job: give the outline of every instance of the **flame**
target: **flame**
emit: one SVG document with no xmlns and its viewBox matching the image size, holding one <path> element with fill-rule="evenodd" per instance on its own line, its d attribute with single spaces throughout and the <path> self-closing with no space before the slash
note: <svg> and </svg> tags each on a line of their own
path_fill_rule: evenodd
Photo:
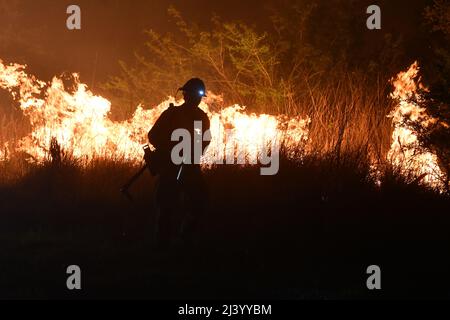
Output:
<svg viewBox="0 0 450 320">
<path fill-rule="evenodd" d="M 48 159 L 52 140 L 56 139 L 60 148 L 85 165 L 96 158 L 102 158 L 133 162 L 141 162 L 143 155 L 142 145 L 147 143 L 146 135 L 161 113 L 168 108 L 170 103 L 181 103 L 170 97 L 153 109 L 146 110 L 139 105 L 130 120 L 119 122 L 110 120 L 111 103 L 107 99 L 93 94 L 85 84 L 81 83 L 77 74 L 73 74 L 75 90 L 68 92 L 61 78 L 55 77 L 49 84 L 41 81 L 25 72 L 26 66 L 18 64 L 5 65 L 0 59 L 0 87 L 9 91 L 29 120 L 32 128 L 31 133 L 20 140 L 15 151 L 30 154 L 30 161 L 41 163 Z M 207 103 L 219 99 L 212 93 L 208 99 L 199 106 L 210 116 L 212 141 L 203 159 L 204 165 L 212 165 L 230 154 L 234 158 L 242 157 L 253 164 L 267 146 L 287 144 L 294 149 L 307 140 L 309 120 L 298 117 L 290 119 L 280 116 L 247 114 L 244 107 L 236 105 L 225 108 L 218 112 L 211 112 Z"/>
<path fill-rule="evenodd" d="M 32 129 L 30 134 L 17 141 L 5 144 L 0 152 L 0 161 L 6 161 L 13 152 L 24 152 L 30 156 L 29 160 L 38 163 L 43 163 L 50 155 L 51 142 L 56 139 L 62 150 L 81 163 L 86 164 L 97 158 L 111 159 L 136 163 L 142 161 L 143 154 L 142 145 L 147 143 L 146 135 L 161 113 L 172 103 L 181 103 L 170 97 L 154 108 L 147 110 L 138 105 L 131 119 L 119 122 L 110 120 L 111 102 L 103 97 L 93 94 L 85 84 L 81 83 L 77 74 L 73 74 L 74 83 L 72 91 L 65 88 L 62 78 L 54 77 L 48 84 L 25 72 L 26 66 L 18 64 L 5 65 L 0 59 L 0 87 L 9 91 L 29 121 Z M 305 152 L 308 139 L 309 118 L 278 116 L 245 112 L 245 108 L 238 105 L 230 106 L 217 111 L 211 111 L 209 105 L 222 102 L 220 97 L 210 93 L 200 106 L 210 116 L 212 141 L 202 161 L 205 167 L 238 159 L 239 164 L 256 163 L 262 153 L 272 146 L 283 146 L 289 158 L 299 158 L 299 150 Z M 418 104 L 423 98 L 418 89 L 427 90 L 420 82 L 418 62 L 414 62 L 406 72 L 400 72 L 392 82 L 396 90 L 390 96 L 398 102 L 398 106 L 390 113 L 394 127 L 391 147 L 386 158 L 406 176 L 418 179 L 424 184 L 442 191 L 445 189 L 443 174 L 439 167 L 437 156 L 421 147 L 416 134 L 408 121 L 415 121 L 426 127 L 436 121 Z"/>
<path fill-rule="evenodd" d="M 436 154 L 430 152 L 422 147 L 419 142 L 418 137 L 411 125 L 407 122 L 412 121 L 420 123 L 421 126 L 426 127 L 437 121 L 437 120 L 427 114 L 426 109 L 419 106 L 419 103 L 424 100 L 418 89 L 429 90 L 422 85 L 419 75 L 420 68 L 417 62 L 414 62 L 407 71 L 399 73 L 396 78 L 392 80 L 395 90 L 390 96 L 399 102 L 397 106 L 389 116 L 393 119 L 394 130 L 392 136 L 392 144 L 388 154 L 388 158 L 399 171 L 406 176 L 421 180 L 421 183 L 433 188 L 443 191 L 445 190 L 444 175 L 439 166 Z"/>
<path fill-rule="evenodd" d="M 8 143 L 4 143 L 3 147 L 0 150 L 0 162 L 3 162 L 9 160 L 9 147 Z"/>
</svg>

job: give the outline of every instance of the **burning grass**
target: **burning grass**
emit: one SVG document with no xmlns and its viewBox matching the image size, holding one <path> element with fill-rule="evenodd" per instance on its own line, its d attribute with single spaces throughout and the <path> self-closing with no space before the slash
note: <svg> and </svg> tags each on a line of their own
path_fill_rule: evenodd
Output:
<svg viewBox="0 0 450 320">
<path fill-rule="evenodd" d="M 198 247 L 159 253 L 152 250 L 156 213 L 153 201 L 155 179 L 146 173 L 131 190 L 135 201 L 131 203 L 120 194 L 119 189 L 137 169 L 138 162 L 126 157 L 109 157 L 112 151 L 103 155 L 88 147 L 89 162 L 62 146 L 57 153 L 50 151 L 52 132 L 45 116 L 30 128 L 36 135 L 25 133 L 16 118 L 4 117 L 3 123 L 8 130 L 0 130 L 0 142 L 9 144 L 0 164 L 0 238 L 8 255 L 0 255 L 0 265 L 4 266 L 0 279 L 0 296 L 4 298 L 23 298 L 70 297 L 54 274 L 64 273 L 63 267 L 77 261 L 89 275 L 84 297 L 93 298 L 266 298 L 371 298 L 362 282 L 367 266 L 377 262 L 387 271 L 382 280 L 391 285 L 383 289 L 383 297 L 446 297 L 448 293 L 448 270 L 450 263 L 447 252 L 450 241 L 448 236 L 450 203 L 448 197 L 430 184 L 425 184 L 415 170 L 405 170 L 402 162 L 386 161 L 392 142 L 392 119 L 386 115 L 398 105 L 397 101 L 388 99 L 384 86 L 370 89 L 362 82 L 351 78 L 335 87 L 331 83 L 327 90 L 310 89 L 311 104 L 302 116 L 293 117 L 248 114 L 239 109 L 210 105 L 215 121 L 242 128 L 243 142 L 259 141 L 265 128 L 277 129 L 285 139 L 281 150 L 279 174 L 272 176 L 260 176 L 259 166 L 216 165 L 204 168 L 210 196 Z M 63 141 L 83 147 L 85 142 L 102 144 L 102 139 L 87 139 L 74 133 L 91 133 L 92 122 L 77 122 L 66 128 L 67 114 L 63 113 L 55 131 L 76 130 Z M 153 120 L 144 115 L 158 115 L 159 108 L 154 111 L 141 110 L 137 132 L 144 137 Z M 104 129 L 130 128 L 134 120 L 116 123 L 105 117 L 100 120 Z M 29 152 L 21 149 L 34 138 L 39 143 L 31 145 Z M 311 121 L 298 125 L 307 114 Z M 39 161 L 26 161 L 34 153 Z M 51 106 L 56 101 L 43 97 Z M 135 151 L 140 152 L 140 144 L 136 142 Z M 131 159 L 141 160 L 137 152 Z M 38 133 L 46 133 L 41 141 Z M 90 99 L 94 95 L 83 91 Z"/>
<path fill-rule="evenodd" d="M 367 178 L 383 176 L 383 168 L 393 165 L 403 176 L 445 193 L 448 189 L 446 173 L 441 171 L 437 155 L 420 148 L 415 131 L 404 120 L 410 118 L 419 119 L 424 127 L 432 120 L 411 98 L 420 101 L 421 96 L 417 89 L 422 86 L 418 75 L 419 67 L 415 62 L 408 71 L 400 73 L 393 81 L 394 90 L 389 101 L 386 90 L 388 83 L 374 87 L 356 76 L 347 76 L 336 82 L 330 81 L 328 85 L 313 88 L 309 87 L 309 105 L 299 105 L 297 114 L 277 115 L 246 113 L 244 107 L 236 106 L 224 107 L 220 96 L 213 95 L 200 106 L 210 115 L 213 140 L 203 160 L 204 167 L 211 167 L 219 159 L 225 159 L 231 151 L 231 157 L 246 159 L 248 163 L 253 163 L 268 146 L 282 145 L 284 156 L 300 162 L 303 156 L 324 157 L 332 153 L 339 162 L 344 155 L 362 152 L 367 154 L 363 164 L 371 166 L 372 172 Z M 70 84 L 65 84 L 62 78 L 55 77 L 47 84 L 26 73 L 25 66 L 14 64 L 0 64 L 0 86 L 8 91 L 18 103 L 31 128 L 31 132 L 22 137 L 11 136 L 11 132 L 19 132 L 11 119 L 5 127 L 13 130 L 2 130 L 0 158 L 2 162 L 15 161 L 19 166 L 17 177 L 23 175 L 25 167 L 23 160 L 40 164 L 55 158 L 65 157 L 82 166 L 91 165 L 100 159 L 137 165 L 143 157 L 141 146 L 146 142 L 146 133 L 163 110 L 176 100 L 170 98 L 153 109 L 145 110 L 139 105 L 131 119 L 119 122 L 111 120 L 110 113 L 111 104 L 106 98 L 93 94 L 75 73 Z M 52 146 L 57 148 L 57 155 L 51 153 Z M 391 120 L 395 128 L 392 134 Z"/>
</svg>

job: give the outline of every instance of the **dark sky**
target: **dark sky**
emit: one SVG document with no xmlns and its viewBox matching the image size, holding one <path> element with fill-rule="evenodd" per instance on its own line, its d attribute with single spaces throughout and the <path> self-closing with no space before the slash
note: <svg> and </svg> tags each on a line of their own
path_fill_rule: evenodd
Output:
<svg viewBox="0 0 450 320">
<path fill-rule="evenodd" d="M 208 22 L 213 12 L 217 13 L 225 20 L 234 20 L 238 19 L 264 26 L 268 21 L 267 13 L 264 9 L 264 3 L 271 0 L 106 0 L 0 0 L 0 10 L 2 10 L 2 3 L 17 4 L 16 12 L 0 12 L 0 58 L 8 62 L 17 62 L 29 64 L 31 72 L 48 81 L 51 76 L 66 71 L 76 71 L 81 73 L 82 80 L 90 85 L 104 81 L 108 76 L 117 72 L 119 59 L 129 60 L 134 50 L 143 43 L 144 37 L 142 30 L 146 28 L 152 28 L 158 31 L 164 31 L 174 28 L 168 20 L 167 8 L 171 4 L 181 11 L 185 17 L 201 25 Z M 412 26 L 418 23 L 423 6 L 430 0 L 392 0 L 384 2 L 382 9 L 384 31 L 408 33 Z M 82 10 L 82 31 L 67 31 L 65 24 L 67 18 L 66 9 L 69 4 L 78 4 Z M 361 0 L 358 5 L 363 5 L 381 2 Z"/>
<path fill-rule="evenodd" d="M 180 1 L 156 0 L 41 0 L 18 0 L 19 6 L 17 17 L 0 12 L 0 17 L 7 15 L 7 19 L 0 19 L 0 26 L 4 29 L 5 24 L 12 28 L 14 35 L 0 47 L 0 58 L 8 62 L 28 63 L 31 71 L 41 77 L 48 78 L 63 71 L 78 71 L 90 86 L 95 76 L 96 81 L 103 81 L 107 75 L 116 72 L 118 59 L 129 59 L 134 51 L 145 39 L 142 30 L 146 28 L 152 28 L 158 31 L 166 31 L 173 27 L 167 13 L 167 8 L 171 4 L 181 11 L 185 16 L 199 24 L 206 24 L 214 11 L 225 19 L 240 19 L 251 21 L 257 18 L 261 19 L 262 8 L 253 5 L 251 1 L 229 0 L 225 1 L 189 0 Z M 82 31 L 68 31 L 66 27 L 66 8 L 71 4 L 80 5 L 82 12 Z M 13 0 L 3 0 L 8 2 Z"/>
</svg>

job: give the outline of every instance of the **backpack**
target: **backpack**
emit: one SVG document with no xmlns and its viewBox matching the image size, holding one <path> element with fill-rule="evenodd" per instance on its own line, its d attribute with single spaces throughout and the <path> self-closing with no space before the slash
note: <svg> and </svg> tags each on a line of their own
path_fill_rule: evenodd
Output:
<svg viewBox="0 0 450 320">
<path fill-rule="evenodd" d="M 152 175 L 155 176 L 162 173 L 162 172 L 164 168 L 167 164 L 166 163 L 167 160 L 165 154 L 163 154 L 163 150 L 151 150 L 149 146 L 147 145 L 144 149 L 144 159 L 146 163 L 147 167 Z M 172 116 L 168 119 L 170 119 L 174 117 L 174 112 L 173 112 L 175 107 L 173 103 L 172 102 L 167 110 L 172 112 L 168 113 Z"/>
</svg>

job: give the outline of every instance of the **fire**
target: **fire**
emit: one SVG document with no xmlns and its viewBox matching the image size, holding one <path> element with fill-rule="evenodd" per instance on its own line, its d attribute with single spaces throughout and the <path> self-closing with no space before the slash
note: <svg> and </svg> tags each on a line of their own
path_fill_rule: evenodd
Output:
<svg viewBox="0 0 450 320">
<path fill-rule="evenodd" d="M 3 162 L 9 160 L 9 148 L 8 143 L 5 143 L 1 149 L 0 150 L 0 162 Z"/>
<path fill-rule="evenodd" d="M 15 152 L 23 152 L 29 155 L 29 162 L 42 163 L 50 157 L 51 142 L 56 140 L 64 153 L 81 163 L 86 164 L 97 158 L 110 159 L 135 163 L 142 161 L 143 154 L 142 145 L 147 143 L 146 135 L 161 113 L 172 103 L 181 103 L 171 97 L 154 108 L 147 110 L 138 105 L 133 116 L 125 122 L 114 121 L 110 119 L 111 102 L 103 97 L 93 94 L 85 84 L 81 83 L 77 74 L 73 74 L 74 83 L 72 91 L 66 88 L 61 78 L 55 77 L 48 84 L 25 72 L 26 66 L 18 64 L 5 65 L 0 59 L 0 87 L 10 92 L 29 121 L 32 129 L 29 135 L 5 145 L 0 149 L 0 161 L 5 161 Z M 308 139 L 309 118 L 250 114 L 245 112 L 245 108 L 237 105 L 224 108 L 219 111 L 211 111 L 209 105 L 220 103 L 220 98 L 211 93 L 200 107 L 208 113 L 211 120 L 211 132 L 213 139 L 203 159 L 204 167 L 234 159 L 243 160 L 247 163 L 256 163 L 261 153 L 274 145 L 283 146 L 288 156 L 293 158 L 299 156 L 299 150 L 304 152 Z M 418 77 L 419 67 L 416 61 L 407 71 L 399 73 L 393 81 L 395 89 L 391 96 L 398 101 L 398 106 L 390 113 L 394 126 L 391 149 L 388 154 L 388 160 L 406 176 L 420 180 L 424 184 L 440 190 L 445 190 L 443 174 L 439 167 L 437 156 L 421 147 L 413 128 L 408 124 L 408 120 L 417 121 L 426 127 L 435 121 L 418 103 L 422 98 L 419 89 L 424 89 Z"/>
<path fill-rule="evenodd" d="M 248 114 L 244 112 L 245 108 L 237 105 L 223 109 L 220 113 L 210 113 L 211 123 L 211 130 L 213 137 L 210 148 L 209 147 L 204 157 L 206 165 L 214 163 L 237 159 L 239 164 L 244 164 L 248 163 L 255 164 L 260 157 L 262 153 L 268 153 L 271 147 L 275 146 L 279 147 L 283 145 L 294 150 L 304 145 L 308 139 L 307 128 L 310 122 L 309 118 L 303 119 L 299 117 L 288 120 L 281 116 L 276 117 L 264 114 Z M 207 105 L 204 105 L 204 109 L 207 110 Z"/>
<path fill-rule="evenodd" d="M 418 137 L 408 121 L 419 122 L 421 126 L 426 127 L 433 123 L 437 120 L 428 115 L 425 109 L 417 105 L 423 98 L 418 89 L 428 90 L 422 84 L 418 75 L 420 69 L 417 62 L 414 62 L 407 71 L 399 73 L 393 81 L 395 90 L 391 95 L 392 98 L 398 101 L 398 106 L 393 110 L 389 116 L 392 117 L 394 128 L 391 148 L 388 155 L 388 159 L 406 176 L 421 180 L 422 183 L 442 191 L 445 189 L 444 179 L 444 175 L 439 166 L 438 159 L 436 155 L 424 149 L 419 143 Z"/>
<path fill-rule="evenodd" d="M 24 137 L 17 143 L 16 152 L 24 152 L 30 156 L 30 161 L 41 163 L 50 157 L 51 140 L 56 140 L 63 151 L 81 163 L 86 164 L 97 158 L 111 159 L 136 163 L 142 160 L 143 154 L 142 145 L 147 143 L 146 135 L 161 113 L 172 103 L 181 103 L 173 98 L 169 98 L 153 109 L 145 110 L 142 106 L 138 106 L 131 119 L 121 122 L 113 121 L 109 118 L 111 106 L 111 102 L 100 96 L 94 95 L 85 84 L 81 83 L 77 74 L 73 74 L 75 90 L 69 90 L 65 87 L 61 78 L 55 77 L 49 84 L 39 80 L 25 72 L 26 66 L 17 64 L 5 65 L 0 59 L 0 87 L 9 91 L 18 103 L 25 116 L 29 119 L 32 130 L 30 134 Z M 237 105 L 225 108 L 218 112 L 210 111 L 208 103 L 217 101 L 217 96 L 211 94 L 209 98 L 199 106 L 208 113 L 211 120 L 211 133 L 213 138 L 203 161 L 206 166 L 216 163 L 219 158 L 225 159 L 228 153 L 233 152 L 232 157 L 244 156 L 251 164 L 266 147 L 275 144 L 289 144 L 293 149 L 307 140 L 309 119 L 294 118 L 290 119 L 263 114 L 259 115 L 246 113 L 244 108 Z"/>
</svg>

